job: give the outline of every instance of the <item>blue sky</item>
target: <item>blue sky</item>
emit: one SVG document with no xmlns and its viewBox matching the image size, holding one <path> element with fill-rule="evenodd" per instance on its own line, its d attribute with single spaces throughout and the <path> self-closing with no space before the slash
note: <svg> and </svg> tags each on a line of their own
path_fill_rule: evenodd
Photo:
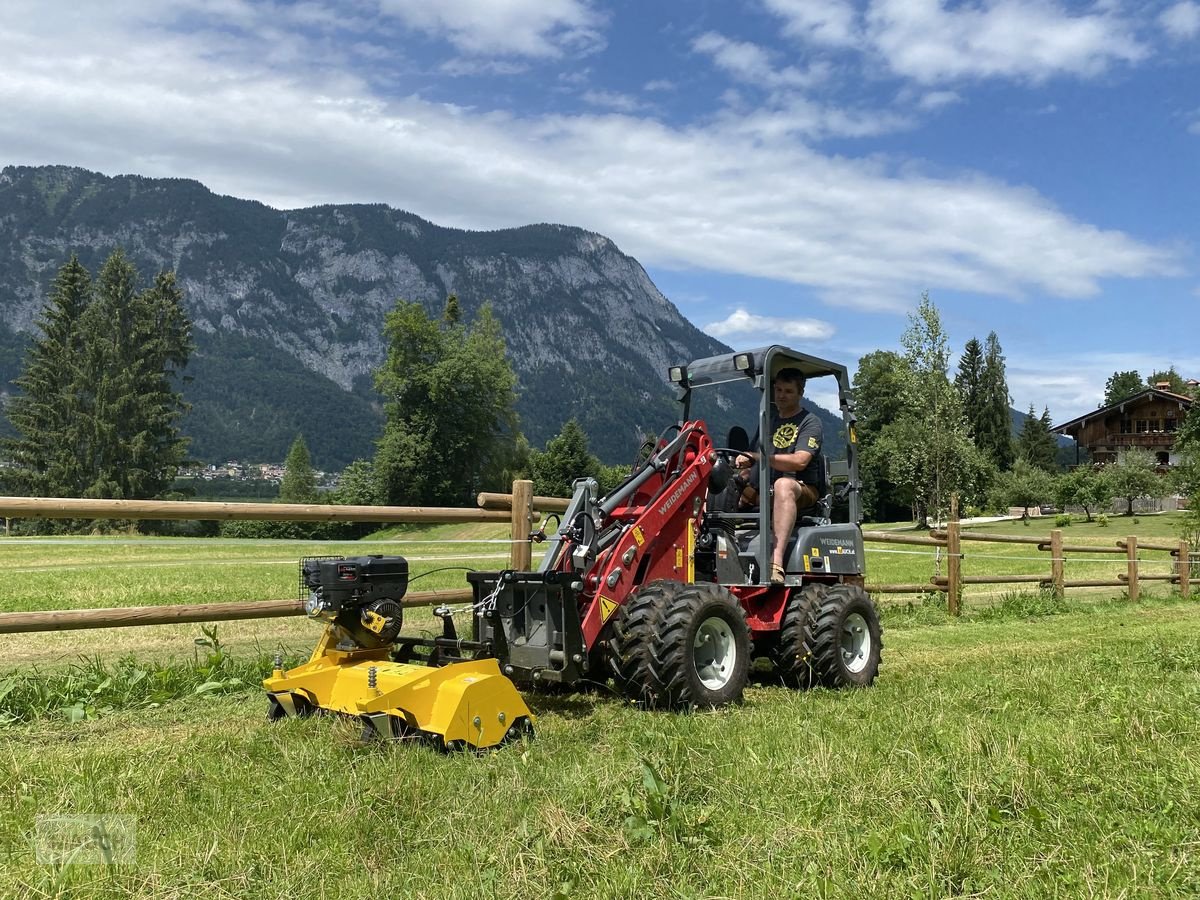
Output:
<svg viewBox="0 0 1200 900">
<path fill-rule="evenodd" d="M 1058 422 L 1096 406 L 1109 373 L 1174 366 L 1186 377 L 1200 378 L 1200 279 L 1195 252 L 1200 225 L 1200 3 L 1195 0 L 1068 2 L 896 0 L 642 0 L 366 0 L 254 3 L 239 0 L 119 0 L 90 4 L 6 0 L 0 29 L 0 164 L 74 164 L 104 172 L 197 178 L 216 191 L 288 208 L 328 202 L 386 202 L 443 224 L 478 229 L 557 221 L 604 233 L 643 263 L 656 283 L 693 323 L 735 347 L 780 341 L 851 364 L 871 349 L 895 349 L 907 316 L 926 289 L 940 309 L 957 357 L 967 339 L 996 331 L 1005 351 L 1014 406 L 1048 406 Z"/>
</svg>

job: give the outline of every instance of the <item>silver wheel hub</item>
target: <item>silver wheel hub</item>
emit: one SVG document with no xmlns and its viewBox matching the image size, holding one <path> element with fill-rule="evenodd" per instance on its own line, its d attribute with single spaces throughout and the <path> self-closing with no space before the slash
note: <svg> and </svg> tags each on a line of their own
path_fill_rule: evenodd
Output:
<svg viewBox="0 0 1200 900">
<path fill-rule="evenodd" d="M 719 691 L 731 680 L 737 663 L 737 647 L 733 631 L 728 623 L 720 616 L 712 616 L 702 622 L 697 630 L 693 645 L 693 660 L 698 677 L 705 688 L 712 691 Z"/>
<path fill-rule="evenodd" d="M 872 639 L 866 619 L 860 613 L 851 613 L 844 621 L 840 644 L 843 663 L 848 671 L 855 674 L 862 672 L 866 667 L 870 658 L 872 649 Z"/>
</svg>

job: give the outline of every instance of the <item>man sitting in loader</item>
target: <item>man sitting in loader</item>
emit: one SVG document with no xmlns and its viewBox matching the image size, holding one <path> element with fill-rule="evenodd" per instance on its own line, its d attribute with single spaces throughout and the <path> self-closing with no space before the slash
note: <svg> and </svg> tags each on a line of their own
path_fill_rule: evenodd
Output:
<svg viewBox="0 0 1200 900">
<path fill-rule="evenodd" d="M 771 444 L 768 449 L 773 487 L 772 525 L 775 538 L 772 549 L 771 584 L 783 584 L 785 579 L 784 556 L 789 536 L 796 522 L 799 510 L 814 506 L 819 502 L 823 486 L 819 484 L 821 468 L 817 462 L 823 439 L 823 431 L 820 419 L 801 405 L 806 378 L 800 370 L 791 367 L 779 370 L 772 383 L 774 406 L 771 418 Z M 734 467 L 749 471 L 740 478 L 745 485 L 741 502 L 748 507 L 757 506 L 758 465 L 762 452 L 756 439 L 755 447 L 735 458 Z"/>
</svg>

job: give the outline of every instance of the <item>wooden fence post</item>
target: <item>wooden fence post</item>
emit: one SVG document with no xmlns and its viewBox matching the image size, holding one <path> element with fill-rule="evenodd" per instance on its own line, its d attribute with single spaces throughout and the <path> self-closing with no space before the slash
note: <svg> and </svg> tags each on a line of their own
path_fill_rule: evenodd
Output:
<svg viewBox="0 0 1200 900">
<path fill-rule="evenodd" d="M 1182 599 L 1188 599 L 1190 592 L 1190 554 L 1191 550 L 1189 542 L 1181 539 L 1178 552 L 1177 569 L 1179 581 L 1179 592 Z"/>
<path fill-rule="evenodd" d="M 531 565 L 531 550 L 533 481 L 529 480 L 515 480 L 512 485 L 511 532 L 510 568 L 520 571 L 528 571 Z"/>
<path fill-rule="evenodd" d="M 1051 558 L 1051 569 L 1054 597 L 1061 600 L 1064 596 L 1065 589 L 1064 580 L 1064 558 L 1062 529 L 1053 529 L 1050 533 L 1051 541 L 1050 546 Z"/>
<path fill-rule="evenodd" d="M 1137 537 L 1131 535 L 1126 539 L 1127 561 L 1127 592 L 1129 601 L 1137 601 L 1139 597 L 1137 546 Z"/>
<path fill-rule="evenodd" d="M 949 614 L 956 616 L 960 615 L 961 582 L 961 543 L 959 513 L 959 498 L 957 493 L 952 493 L 950 503 L 950 520 L 947 525 L 947 602 Z"/>
</svg>

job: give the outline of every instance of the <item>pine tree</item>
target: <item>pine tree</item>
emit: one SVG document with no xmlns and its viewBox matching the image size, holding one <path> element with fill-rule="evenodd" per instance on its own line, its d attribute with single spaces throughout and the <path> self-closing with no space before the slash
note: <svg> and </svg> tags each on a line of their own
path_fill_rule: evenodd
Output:
<svg viewBox="0 0 1200 900">
<path fill-rule="evenodd" d="M 33 343 L 28 352 L 23 373 L 14 383 L 20 392 L 11 400 L 7 411 L 10 423 L 18 434 L 4 442 L 3 451 L 13 466 L 6 471 L 10 491 L 35 496 L 77 496 L 82 492 L 83 480 L 80 457 L 81 423 L 74 389 L 84 336 L 80 328 L 80 320 L 92 298 L 92 285 L 89 273 L 74 255 L 60 270 L 53 284 L 49 300 L 39 324 L 42 334 Z"/>
<path fill-rule="evenodd" d="M 9 417 L 20 434 L 6 445 L 18 483 L 31 493 L 53 496 L 78 496 L 98 498 L 147 498 L 159 495 L 170 487 L 187 446 L 177 427 L 186 406 L 172 384 L 191 352 L 190 324 L 184 312 L 181 293 L 172 274 L 162 273 L 151 288 L 137 292 L 137 271 L 119 249 L 109 257 L 95 282 L 74 256 L 59 272 L 45 315 L 43 337 L 35 343 L 18 385 L 24 392 L 15 400 Z"/>
<path fill-rule="evenodd" d="M 1015 458 L 1012 435 L 1011 402 L 1006 377 L 1005 359 L 995 332 L 991 332 L 987 337 L 980 377 L 980 386 L 977 413 L 971 416 L 975 445 L 1002 471 L 1010 470 Z"/>
<path fill-rule="evenodd" d="M 1018 450 L 1020 458 L 1036 468 L 1052 473 L 1057 472 L 1057 444 L 1053 434 L 1050 430 L 1052 424 L 1047 407 L 1040 416 L 1036 416 L 1033 404 L 1031 404 L 1018 439 Z"/>
<path fill-rule="evenodd" d="M 572 418 L 564 424 L 559 434 L 548 441 L 544 451 L 535 451 L 530 459 L 535 493 L 542 496 L 571 497 L 573 480 L 586 477 L 600 478 L 601 470 L 600 462 L 589 452 L 587 435 L 576 419 Z"/>
<path fill-rule="evenodd" d="M 115 499 L 155 497 L 168 488 L 185 456 L 187 441 L 179 433 L 179 421 L 187 408 L 172 382 L 179 376 L 192 350 L 190 323 L 182 307 L 182 295 L 171 272 L 160 273 L 151 289 L 137 291 L 138 272 L 119 248 L 105 262 L 96 281 L 95 297 L 80 321 L 85 336 L 78 383 L 74 388 L 87 429 L 83 438 L 87 472 L 82 496 Z"/>
<path fill-rule="evenodd" d="M 965 344 L 964 352 L 959 362 L 959 369 L 954 381 L 964 410 L 970 436 L 974 438 L 978 431 L 978 424 L 982 410 L 981 400 L 983 368 L 983 354 L 981 344 L 973 337 Z"/>
<path fill-rule="evenodd" d="M 280 484 L 279 503 L 310 504 L 317 502 L 318 494 L 316 476 L 312 466 L 309 451 L 302 434 L 298 434 L 290 448 L 285 461 L 284 474 Z"/>
<path fill-rule="evenodd" d="M 461 311 L 458 299 L 454 293 L 448 296 L 443 313 L 443 321 L 447 324 L 453 326 L 459 324 L 461 317 Z"/>
</svg>

